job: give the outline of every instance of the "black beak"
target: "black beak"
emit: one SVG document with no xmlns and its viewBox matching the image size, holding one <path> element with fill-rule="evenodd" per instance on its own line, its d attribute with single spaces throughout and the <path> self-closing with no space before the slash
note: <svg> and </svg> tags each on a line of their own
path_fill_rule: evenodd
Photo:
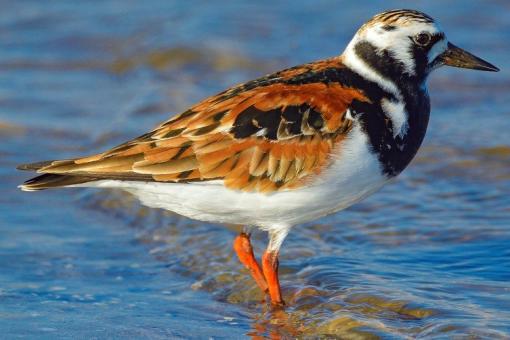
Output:
<svg viewBox="0 0 510 340">
<path fill-rule="evenodd" d="M 442 53 L 439 57 L 440 61 L 445 65 L 447 65 L 462 68 L 473 69 L 485 71 L 491 71 L 496 72 L 500 70 L 493 65 L 456 46 L 448 42 L 448 47 L 446 51 Z"/>
</svg>

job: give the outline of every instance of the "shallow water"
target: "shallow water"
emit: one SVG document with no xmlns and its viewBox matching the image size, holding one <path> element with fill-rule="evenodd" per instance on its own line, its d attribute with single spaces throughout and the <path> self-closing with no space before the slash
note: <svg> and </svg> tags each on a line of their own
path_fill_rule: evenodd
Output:
<svg viewBox="0 0 510 340">
<path fill-rule="evenodd" d="M 345 211 L 293 229 L 285 243 L 281 257 L 281 280 L 288 307 L 285 312 L 272 312 L 232 252 L 231 242 L 236 233 L 220 226 L 193 221 L 169 213 L 140 206 L 133 198 L 122 192 L 68 189 L 28 194 L 14 188 L 29 175 L 13 170 L 17 164 L 101 151 L 146 130 L 198 100 L 234 84 L 285 67 L 339 53 L 360 23 L 382 9 L 406 6 L 406 2 L 386 1 L 384 6 L 371 1 L 340 5 L 334 1 L 263 1 L 187 2 L 110 0 L 81 2 L 4 1 L 0 21 L 0 182 L 0 328 L 4 337 L 63 337 L 238 338 L 327 336 L 349 338 L 510 338 L 510 116 L 509 5 L 507 1 L 486 1 L 418 2 L 417 7 L 438 18 L 452 41 L 501 67 L 500 74 L 441 69 L 433 75 L 430 84 L 433 109 L 428 136 L 416 160 L 399 179 L 365 201 Z M 265 247 L 266 235 L 257 232 L 253 240 L 258 253 Z"/>
</svg>

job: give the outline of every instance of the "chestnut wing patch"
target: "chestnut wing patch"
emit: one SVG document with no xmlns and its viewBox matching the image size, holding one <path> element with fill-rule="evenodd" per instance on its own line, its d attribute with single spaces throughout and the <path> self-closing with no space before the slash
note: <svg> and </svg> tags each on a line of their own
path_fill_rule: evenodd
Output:
<svg viewBox="0 0 510 340">
<path fill-rule="evenodd" d="M 247 191 L 270 192 L 277 190 L 297 188 L 311 179 L 311 175 L 319 173 L 328 162 L 328 155 L 340 138 L 322 138 L 317 135 L 298 138 L 294 138 L 276 143 L 264 138 L 246 138 L 241 142 L 235 139 L 225 140 L 217 143 L 222 147 L 212 152 L 197 150 L 197 157 L 199 164 L 199 169 L 204 179 L 213 178 L 222 178 L 226 187 Z M 215 149 L 216 143 L 208 145 Z"/>
<path fill-rule="evenodd" d="M 329 164 L 329 156 L 334 148 L 341 148 L 341 142 L 346 136 L 352 125 L 352 121 L 346 118 L 346 112 L 352 100 L 369 101 L 358 89 L 344 87 L 339 83 L 325 81 L 321 70 L 331 67 L 332 61 L 322 61 L 317 63 L 289 69 L 247 84 L 239 86 L 204 100 L 183 113 L 165 122 L 149 133 L 98 155 L 70 160 L 48 162 L 37 171 L 44 173 L 89 176 L 99 179 L 113 179 L 170 182 L 182 182 L 222 180 L 225 186 L 238 190 L 264 192 L 297 188 L 310 181 Z M 316 71 L 321 81 L 306 80 L 302 73 L 314 75 Z"/>
</svg>

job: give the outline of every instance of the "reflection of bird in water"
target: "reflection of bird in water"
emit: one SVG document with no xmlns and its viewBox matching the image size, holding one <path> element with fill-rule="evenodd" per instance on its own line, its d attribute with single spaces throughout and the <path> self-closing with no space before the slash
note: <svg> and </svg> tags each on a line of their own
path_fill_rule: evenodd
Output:
<svg viewBox="0 0 510 340">
<path fill-rule="evenodd" d="M 283 70 L 232 88 L 204 100 L 177 116 L 163 123 L 150 132 L 103 153 L 84 158 L 43 162 L 19 166 L 24 170 L 37 170 L 41 175 L 24 183 L 20 188 L 30 191 L 66 186 L 109 187 L 121 188 L 134 194 L 146 205 L 167 209 L 198 220 L 255 226 L 269 233 L 269 244 L 259 265 L 254 256 L 248 233 L 242 233 L 235 239 L 234 248 L 243 264 L 247 267 L 262 290 L 268 292 L 274 306 L 283 304 L 278 277 L 278 255 L 281 244 L 292 226 L 341 210 L 361 200 L 377 190 L 406 167 L 415 155 L 425 135 L 430 109 L 426 80 L 431 71 L 443 65 L 493 71 L 497 68 L 448 42 L 445 35 L 430 16 L 411 10 L 394 10 L 377 15 L 360 28 L 342 55 Z"/>
</svg>

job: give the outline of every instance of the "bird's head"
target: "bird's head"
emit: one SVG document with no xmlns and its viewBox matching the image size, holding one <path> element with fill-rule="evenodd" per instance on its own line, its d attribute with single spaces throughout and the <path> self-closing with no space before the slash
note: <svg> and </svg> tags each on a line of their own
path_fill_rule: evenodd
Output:
<svg viewBox="0 0 510 340">
<path fill-rule="evenodd" d="M 404 81 L 408 79 L 419 82 L 425 80 L 432 70 L 444 65 L 488 71 L 498 71 L 497 67 L 448 42 L 445 34 L 434 20 L 426 14 L 412 10 L 392 10 L 376 15 L 361 27 L 349 44 L 344 53 L 344 58 L 348 64 L 355 69 L 364 68 L 363 73 L 375 72 L 376 76 L 396 82 Z"/>
</svg>

